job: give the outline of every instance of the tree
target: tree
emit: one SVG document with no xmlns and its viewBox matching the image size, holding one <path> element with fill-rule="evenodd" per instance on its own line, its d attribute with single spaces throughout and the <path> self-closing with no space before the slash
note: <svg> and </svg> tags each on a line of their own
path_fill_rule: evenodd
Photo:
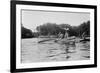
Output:
<svg viewBox="0 0 100 73">
<path fill-rule="evenodd" d="M 32 31 L 31 30 L 26 28 L 22 25 L 21 30 L 21 37 L 24 38 L 32 38 L 33 36 Z"/>
<path fill-rule="evenodd" d="M 88 22 L 84 22 L 78 26 L 72 26 L 68 24 L 61 24 L 57 25 L 56 23 L 46 23 L 42 25 L 41 25 L 36 28 L 38 32 L 42 35 L 49 35 L 47 34 L 52 35 L 56 35 L 60 32 L 64 34 L 65 34 L 66 30 L 65 32 L 64 28 L 69 28 L 68 32 L 69 34 L 69 36 L 81 36 L 85 31 L 85 35 L 89 36 L 90 34 L 90 21 L 86 21 Z"/>
<path fill-rule="evenodd" d="M 79 31 L 79 35 L 83 35 L 81 34 L 85 33 L 85 35 L 89 36 L 90 34 L 90 21 L 86 21 L 88 22 L 84 22 L 79 26 L 78 27 Z"/>
</svg>

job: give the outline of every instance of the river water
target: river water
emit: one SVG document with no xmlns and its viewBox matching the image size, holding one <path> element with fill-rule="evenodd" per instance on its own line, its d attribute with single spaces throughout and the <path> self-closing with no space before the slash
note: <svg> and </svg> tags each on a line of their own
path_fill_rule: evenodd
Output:
<svg viewBox="0 0 100 73">
<path fill-rule="evenodd" d="M 27 63 L 40 62 L 44 62 L 59 61 L 63 61 L 78 60 L 89 60 L 90 58 L 90 42 L 79 42 L 74 44 L 76 45 L 67 45 L 55 42 L 54 41 L 54 40 L 42 42 L 43 43 L 39 43 L 37 42 L 45 39 L 47 38 L 31 38 L 29 39 L 22 39 L 21 48 L 21 62 L 23 63 Z"/>
</svg>

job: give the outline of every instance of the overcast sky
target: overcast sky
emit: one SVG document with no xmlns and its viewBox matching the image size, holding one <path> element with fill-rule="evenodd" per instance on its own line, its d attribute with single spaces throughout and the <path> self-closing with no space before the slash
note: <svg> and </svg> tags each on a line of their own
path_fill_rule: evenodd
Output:
<svg viewBox="0 0 100 73">
<path fill-rule="evenodd" d="M 63 24 L 61 23 L 69 24 L 73 26 L 77 26 L 84 22 L 88 21 L 89 19 L 90 21 L 90 14 L 88 13 L 83 13 L 69 12 L 60 12 L 46 11 L 36 11 L 26 10 L 22 10 L 22 22 L 23 26 L 27 28 L 33 30 L 31 31 L 35 31 L 37 26 L 41 25 L 45 23 L 49 23 L 48 22 L 52 23 Z"/>
</svg>

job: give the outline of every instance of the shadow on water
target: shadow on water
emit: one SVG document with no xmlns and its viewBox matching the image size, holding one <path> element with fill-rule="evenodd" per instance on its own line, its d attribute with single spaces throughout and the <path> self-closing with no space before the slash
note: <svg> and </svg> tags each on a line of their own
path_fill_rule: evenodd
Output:
<svg viewBox="0 0 100 73">
<path fill-rule="evenodd" d="M 54 49 L 50 49 L 49 52 L 50 55 L 46 57 L 54 57 L 62 55 L 65 55 L 65 57 L 66 60 L 72 57 L 67 54 L 71 53 L 75 53 L 76 51 L 75 52 L 76 46 L 74 42 L 74 44 L 72 43 L 73 44 L 67 43 L 68 44 L 64 43 L 63 44 L 61 43 L 58 45 L 63 46 L 65 47 L 61 49 L 62 48 L 58 49 L 63 52 L 57 53 L 59 54 L 51 55 L 55 53 L 55 51 L 59 50 L 55 48 Z M 56 58 L 52 58 L 55 60 L 56 60 Z"/>
<path fill-rule="evenodd" d="M 87 52 L 87 51 L 90 51 L 90 43 L 89 42 L 83 42 L 81 43 L 79 42 L 79 43 L 75 43 L 74 41 L 71 41 L 71 42 L 66 42 L 66 41 L 59 42 L 59 41 L 54 41 L 54 42 L 46 42 L 44 43 L 42 42 L 41 44 L 50 44 L 51 45 L 51 44 L 55 44 L 55 43 L 58 44 L 64 48 L 60 48 L 58 49 L 58 48 L 52 48 L 52 49 L 49 49 L 49 56 L 46 56 L 47 58 L 52 58 L 52 60 L 57 60 L 57 57 L 60 57 L 61 55 L 65 55 L 65 56 L 63 56 L 67 60 L 73 57 L 72 56 L 74 56 L 75 53 L 79 52 L 79 51 L 86 51 Z M 80 56 L 85 58 L 90 58 L 90 55 L 89 56 Z M 62 51 L 62 52 L 56 54 L 57 51 L 59 50 L 59 51 Z M 76 44 L 78 44 L 78 46 Z M 79 48 L 78 46 L 80 46 Z M 78 55 L 80 55 L 79 53 Z M 77 57 L 76 55 L 75 57 Z M 63 46 L 64 46 L 64 47 Z"/>
<path fill-rule="evenodd" d="M 70 42 L 66 42 L 65 38 L 64 40 L 53 42 L 55 41 L 49 41 L 38 43 L 38 40 L 44 40 L 42 39 L 37 39 L 33 38 L 35 39 L 26 39 L 22 40 L 22 60 L 23 62 L 29 60 L 27 61 L 33 62 L 41 61 L 40 62 L 44 61 L 42 62 L 47 61 L 52 61 L 50 60 L 57 61 L 61 61 L 65 60 L 63 61 L 72 60 L 81 60 L 90 58 L 89 52 L 90 50 L 90 42 L 83 42 L 85 43 L 80 42 L 78 43 L 72 42 L 68 43 Z M 78 57 L 79 55 L 83 58 Z"/>
<path fill-rule="evenodd" d="M 79 50 L 84 51 L 90 51 L 90 43 L 88 42 L 82 43 L 82 47 L 81 45 L 82 48 Z"/>
</svg>

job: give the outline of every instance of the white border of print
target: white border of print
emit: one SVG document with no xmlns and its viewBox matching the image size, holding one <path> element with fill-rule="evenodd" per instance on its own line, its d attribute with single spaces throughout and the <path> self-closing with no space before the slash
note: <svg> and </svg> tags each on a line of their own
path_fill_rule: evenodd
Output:
<svg viewBox="0 0 100 73">
<path fill-rule="evenodd" d="M 16 8 L 16 32 L 17 30 L 16 35 L 16 69 L 30 68 L 34 68 L 47 67 L 62 66 L 66 66 L 81 65 L 85 65 L 94 64 L 94 10 L 92 9 L 79 8 L 75 8 L 67 7 L 66 8 L 62 7 L 56 7 L 46 6 L 42 6 L 28 5 L 18 5 L 17 3 Z M 38 10 L 47 10 L 51 11 L 49 10 L 54 11 L 64 11 L 79 12 L 86 12 L 90 13 L 90 24 L 91 22 L 90 29 L 90 36 L 91 34 L 90 41 L 91 39 L 90 44 L 91 44 L 90 47 L 90 60 L 86 60 L 76 61 L 68 61 L 64 62 L 66 61 L 58 62 L 43 62 L 39 63 L 41 62 L 37 63 L 21 63 L 21 46 L 20 48 L 21 44 L 21 40 L 20 42 L 21 38 L 21 15 L 20 17 L 21 13 L 21 9 L 25 9 Z"/>
</svg>

